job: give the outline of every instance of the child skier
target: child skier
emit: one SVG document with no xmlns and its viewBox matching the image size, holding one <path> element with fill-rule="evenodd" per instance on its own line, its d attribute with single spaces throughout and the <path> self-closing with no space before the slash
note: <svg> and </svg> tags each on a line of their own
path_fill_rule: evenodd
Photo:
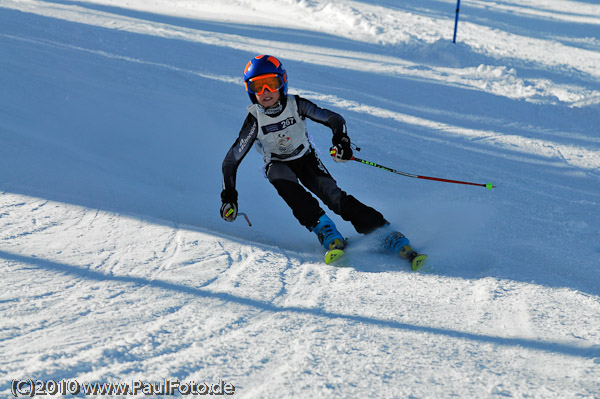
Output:
<svg viewBox="0 0 600 399">
<path fill-rule="evenodd" d="M 222 165 L 223 179 L 222 204 L 219 215 L 226 221 L 231 222 L 236 219 L 238 207 L 238 194 L 235 188 L 237 168 L 255 142 L 265 161 L 265 176 L 288 205 L 299 222 L 316 235 L 326 250 L 345 248 L 345 240 L 317 201 L 306 189 L 315 194 L 332 211 L 351 223 L 359 234 L 368 234 L 389 224 L 380 212 L 364 204 L 340 189 L 315 152 L 306 128 L 306 117 L 328 127 L 333 131 L 331 153 L 335 162 L 346 162 L 352 159 L 353 153 L 350 139 L 347 134 L 345 121 L 339 114 L 319 107 L 310 101 L 297 95 L 288 95 L 288 76 L 281 62 L 275 56 L 259 55 L 248 62 L 244 70 L 244 79 L 247 92 L 252 102 L 238 137 L 226 155 Z M 416 255 L 412 250 L 406 237 L 400 233 L 389 231 L 384 240 L 385 246 L 409 260 Z"/>
</svg>

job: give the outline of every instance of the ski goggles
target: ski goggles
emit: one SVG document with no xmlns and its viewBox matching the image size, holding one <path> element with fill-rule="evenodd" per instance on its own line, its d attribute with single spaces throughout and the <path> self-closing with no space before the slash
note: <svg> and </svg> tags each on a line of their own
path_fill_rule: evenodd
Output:
<svg viewBox="0 0 600 399">
<path fill-rule="evenodd" d="M 266 89 L 271 92 L 276 92 L 282 87 L 284 83 L 280 76 L 273 73 L 261 75 L 250 79 L 246 82 L 246 88 L 249 93 L 255 94 L 262 95 Z"/>
</svg>

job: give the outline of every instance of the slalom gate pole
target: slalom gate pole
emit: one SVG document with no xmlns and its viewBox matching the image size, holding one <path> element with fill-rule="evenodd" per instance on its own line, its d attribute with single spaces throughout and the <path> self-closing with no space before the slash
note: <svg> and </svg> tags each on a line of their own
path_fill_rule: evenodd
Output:
<svg viewBox="0 0 600 399">
<path fill-rule="evenodd" d="M 453 43 L 456 43 L 457 27 L 459 18 L 460 4 L 460 0 L 457 0 L 456 12 L 455 17 L 455 24 L 453 38 Z"/>
<path fill-rule="evenodd" d="M 352 157 L 351 160 L 359 162 L 363 164 L 368 165 L 390 172 L 404 176 L 414 178 L 436 181 L 459 184 L 478 186 L 484 187 L 490 190 L 497 187 L 492 185 L 492 183 L 483 184 L 454 180 L 424 176 L 403 172 L 369 161 L 354 157 Z"/>
</svg>

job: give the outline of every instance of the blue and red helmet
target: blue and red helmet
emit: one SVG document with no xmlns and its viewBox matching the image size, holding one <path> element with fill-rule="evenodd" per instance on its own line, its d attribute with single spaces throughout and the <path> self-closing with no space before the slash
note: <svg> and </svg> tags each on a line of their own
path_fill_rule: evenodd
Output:
<svg viewBox="0 0 600 399">
<path fill-rule="evenodd" d="M 283 97 L 287 95 L 288 85 L 288 80 L 287 73 L 281 62 L 276 57 L 268 55 L 258 55 L 248 62 L 244 70 L 244 77 L 245 87 L 252 102 L 257 103 L 256 96 L 249 88 L 248 85 L 249 80 L 258 76 L 268 74 L 276 74 L 280 79 L 282 84 L 279 90 L 281 96 Z"/>
</svg>

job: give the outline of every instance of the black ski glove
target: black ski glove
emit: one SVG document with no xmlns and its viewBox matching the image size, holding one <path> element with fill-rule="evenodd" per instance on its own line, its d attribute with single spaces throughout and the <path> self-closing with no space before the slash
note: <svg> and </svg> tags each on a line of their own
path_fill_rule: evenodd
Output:
<svg viewBox="0 0 600 399">
<path fill-rule="evenodd" d="M 228 222 L 232 222 L 236 219 L 238 211 L 238 206 L 237 202 L 238 198 L 238 192 L 233 188 L 226 188 L 221 193 L 222 205 L 220 209 L 220 214 L 221 218 Z"/>
<path fill-rule="evenodd" d="M 330 149 L 330 154 L 335 162 L 346 162 L 352 159 L 353 155 L 353 151 L 351 147 L 351 143 L 349 137 L 343 134 L 335 134 L 332 139 L 332 143 L 333 145 Z"/>
</svg>

